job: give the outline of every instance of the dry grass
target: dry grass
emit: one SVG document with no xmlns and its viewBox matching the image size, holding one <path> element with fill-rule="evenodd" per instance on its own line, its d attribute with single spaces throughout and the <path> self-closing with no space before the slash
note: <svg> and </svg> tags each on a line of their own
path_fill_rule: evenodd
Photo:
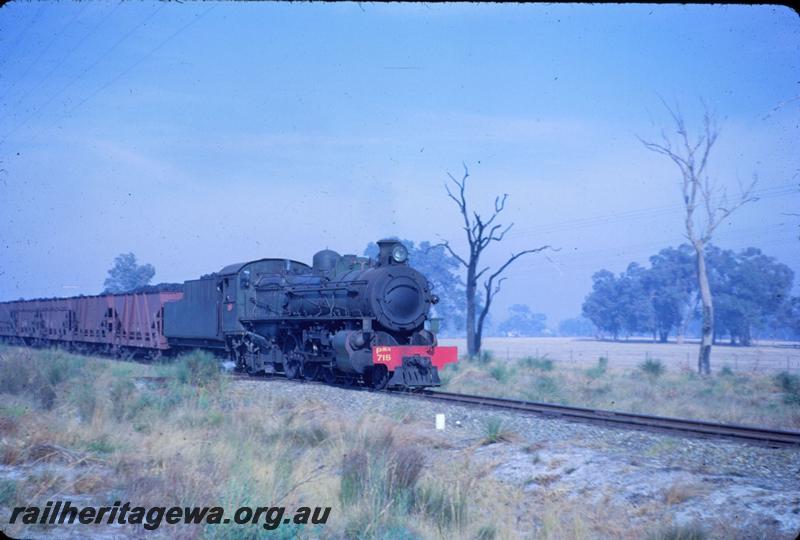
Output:
<svg viewBox="0 0 800 540">
<path fill-rule="evenodd" d="M 664 503 L 668 506 L 676 505 L 703 494 L 707 491 L 702 487 L 694 483 L 682 481 L 677 481 L 668 488 L 664 494 Z"/>
<path fill-rule="evenodd" d="M 700 377 L 692 369 L 670 369 L 664 359 L 643 356 L 636 362 L 619 366 L 604 356 L 596 358 L 593 363 L 583 362 L 579 365 L 547 356 L 536 357 L 528 356 L 513 360 L 495 356 L 487 351 L 480 360 L 462 359 L 461 363 L 448 365 L 442 372 L 443 389 L 451 391 L 650 414 L 796 429 L 800 427 L 800 375 L 787 373 L 746 373 L 727 370 L 716 372 L 711 377 Z"/>
<path fill-rule="evenodd" d="M 132 364 L 7 348 L 0 369 L 7 376 L 18 375 L 4 386 L 0 411 L 0 459 L 25 475 L 22 480 L 0 482 L 0 509 L 19 503 L 34 504 L 60 497 L 88 496 L 103 505 L 110 496 L 149 505 L 218 505 L 231 510 L 243 505 L 331 506 L 330 522 L 323 527 L 282 524 L 273 532 L 254 526 L 170 526 L 170 536 L 221 538 L 452 538 L 457 537 L 514 538 L 502 522 L 513 521 L 513 509 L 498 504 L 507 488 L 468 467 L 429 462 L 431 440 L 410 423 L 367 413 L 354 425 L 326 403 L 241 394 L 209 367 L 208 358 L 190 358 L 171 366 Z M 37 380 L 53 381 L 54 402 L 46 408 L 37 396 Z M 24 530 L 17 524 L 10 534 L 36 533 L 36 527 Z M 140 384 L 149 377 L 163 377 L 158 385 Z M 55 360 L 61 371 L 50 378 Z"/>
</svg>

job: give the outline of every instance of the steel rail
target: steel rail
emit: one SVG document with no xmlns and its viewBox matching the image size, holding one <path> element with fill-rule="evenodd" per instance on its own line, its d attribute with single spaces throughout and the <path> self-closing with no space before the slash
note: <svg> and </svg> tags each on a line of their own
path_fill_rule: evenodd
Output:
<svg viewBox="0 0 800 540">
<path fill-rule="evenodd" d="M 765 444 L 769 446 L 800 446 L 800 432 L 733 424 L 722 424 L 708 421 L 684 419 L 563 405 L 447 392 L 432 390 L 426 390 L 415 395 L 431 400 L 516 411 L 548 416 L 555 416 L 570 420 L 607 424 L 629 428 L 663 432 L 669 432 L 706 437 L 714 437 Z"/>
</svg>

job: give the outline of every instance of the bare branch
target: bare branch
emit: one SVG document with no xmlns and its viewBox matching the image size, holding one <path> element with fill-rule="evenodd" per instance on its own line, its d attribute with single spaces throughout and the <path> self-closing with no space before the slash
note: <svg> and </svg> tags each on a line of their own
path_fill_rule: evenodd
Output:
<svg viewBox="0 0 800 540">
<path fill-rule="evenodd" d="M 702 176 L 705 170 L 710 152 L 718 137 L 719 133 L 719 128 L 717 127 L 714 113 L 710 111 L 707 106 L 705 106 L 704 117 L 705 144 L 700 162 L 696 172 L 697 176 Z"/>
<path fill-rule="evenodd" d="M 448 195 L 456 204 L 459 208 L 459 210 L 463 217 L 470 244 L 472 246 L 473 239 L 465 195 L 465 190 L 466 182 L 469 176 L 467 167 L 464 164 L 464 174 L 461 181 L 458 181 L 451 173 L 447 173 L 452 182 L 459 188 L 459 197 L 454 196 L 446 182 L 445 187 Z"/>
<path fill-rule="evenodd" d="M 503 211 L 508 195 L 509 194 L 504 194 L 502 199 L 500 199 L 498 195 L 495 200 L 495 215 L 500 213 Z"/>
<path fill-rule="evenodd" d="M 490 276 L 485 284 L 486 285 L 491 286 L 492 281 L 501 274 L 515 261 L 519 258 L 525 255 L 539 252 L 543 251 L 547 249 L 552 249 L 550 245 L 546 245 L 537 248 L 525 250 L 520 252 L 516 254 L 512 254 L 506 262 L 496 271 L 492 274 Z"/>
<path fill-rule="evenodd" d="M 443 247 L 455 258 L 463 265 L 468 268 L 467 262 L 463 258 L 453 251 L 453 250 L 450 246 L 448 241 L 444 241 L 430 247 L 432 249 L 441 246 Z"/>
<path fill-rule="evenodd" d="M 475 278 L 476 280 L 480 278 L 485 272 L 489 270 L 490 267 L 486 266 L 475 274 Z"/>
<path fill-rule="evenodd" d="M 729 217 L 732 213 L 745 204 L 757 201 L 758 197 L 752 195 L 759 178 L 755 174 L 752 181 L 741 193 L 737 202 L 730 206 L 725 206 L 714 209 L 711 213 L 712 218 L 709 222 L 704 239 L 706 242 L 710 241 L 712 234 L 719 224 Z M 710 204 L 707 200 L 707 205 Z"/>
<path fill-rule="evenodd" d="M 496 284 L 492 290 L 491 284 L 488 281 L 484 283 L 486 294 L 487 301 L 485 303 L 486 305 L 490 304 L 491 300 L 494 298 L 496 294 L 500 292 L 501 286 L 503 281 L 507 279 L 506 277 L 501 277 Z"/>
<path fill-rule="evenodd" d="M 666 156 L 676 163 L 681 170 L 681 171 L 685 176 L 685 171 L 689 170 L 689 163 L 684 158 L 672 151 L 671 145 L 667 144 L 666 145 L 650 142 L 637 135 L 637 137 L 642 144 L 649 150 Z"/>
<path fill-rule="evenodd" d="M 448 195 L 459 207 L 460 209 L 462 203 L 454 196 L 450 190 L 449 186 L 445 183 L 444 185 Z"/>
<path fill-rule="evenodd" d="M 505 235 L 514 225 L 513 221 L 511 224 L 510 224 L 502 231 L 501 232 L 499 236 L 493 237 L 493 240 L 497 241 L 501 241 Z"/>
</svg>

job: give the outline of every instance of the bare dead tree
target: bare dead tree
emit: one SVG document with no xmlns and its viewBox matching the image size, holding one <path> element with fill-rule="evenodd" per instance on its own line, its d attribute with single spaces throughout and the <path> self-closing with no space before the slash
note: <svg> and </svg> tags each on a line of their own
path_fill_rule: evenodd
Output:
<svg viewBox="0 0 800 540">
<path fill-rule="evenodd" d="M 516 260 L 525 255 L 542 251 L 551 247 L 547 245 L 513 254 L 493 273 L 488 265 L 479 269 L 481 256 L 486 248 L 494 242 L 501 242 L 514 223 L 505 226 L 494 222 L 504 209 L 508 194 L 496 197 L 492 215 L 486 220 L 477 212 L 469 210 L 465 192 L 467 180 L 469 176 L 468 168 L 464 164 L 464 175 L 459 181 L 451 173 L 447 174 L 457 190 L 455 195 L 446 182 L 445 186 L 448 196 L 455 202 L 463 219 L 469 248 L 469 255 L 463 258 L 453 250 L 448 241 L 441 243 L 456 260 L 465 267 L 467 272 L 466 289 L 467 312 L 466 319 L 468 356 L 473 357 L 480 353 L 484 323 L 488 314 L 492 301 L 499 291 L 505 278 L 501 276 Z M 478 281 L 484 276 L 483 304 L 478 314 L 477 298 Z"/>
<path fill-rule="evenodd" d="M 689 135 L 684 119 L 678 107 L 672 108 L 662 100 L 674 123 L 676 134 L 672 139 L 662 130 L 660 143 L 639 139 L 648 150 L 666 156 L 679 168 L 681 176 L 680 184 L 683 195 L 685 236 L 695 250 L 698 288 L 702 305 L 702 336 L 698 358 L 698 373 L 710 375 L 710 359 L 714 329 L 714 309 L 705 256 L 705 248 L 711 240 L 715 229 L 736 210 L 745 204 L 758 200 L 752 194 L 757 181 L 757 177 L 747 186 L 740 185 L 740 195 L 736 201 L 729 204 L 725 190 L 712 180 L 707 173 L 708 160 L 720 132 L 714 113 L 704 104 L 702 132 L 694 137 Z"/>
</svg>

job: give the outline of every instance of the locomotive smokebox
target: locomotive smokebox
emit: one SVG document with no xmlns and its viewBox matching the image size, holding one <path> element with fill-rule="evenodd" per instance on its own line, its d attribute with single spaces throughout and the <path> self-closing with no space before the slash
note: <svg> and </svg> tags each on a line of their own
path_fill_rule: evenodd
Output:
<svg viewBox="0 0 800 540">
<path fill-rule="evenodd" d="M 424 321 L 429 309 L 430 301 L 427 282 L 424 277 L 412 268 L 405 265 L 386 266 L 370 270 L 364 296 L 369 305 L 368 311 L 374 315 L 377 321 L 383 328 L 402 331 L 411 330 L 420 326 Z"/>
</svg>

